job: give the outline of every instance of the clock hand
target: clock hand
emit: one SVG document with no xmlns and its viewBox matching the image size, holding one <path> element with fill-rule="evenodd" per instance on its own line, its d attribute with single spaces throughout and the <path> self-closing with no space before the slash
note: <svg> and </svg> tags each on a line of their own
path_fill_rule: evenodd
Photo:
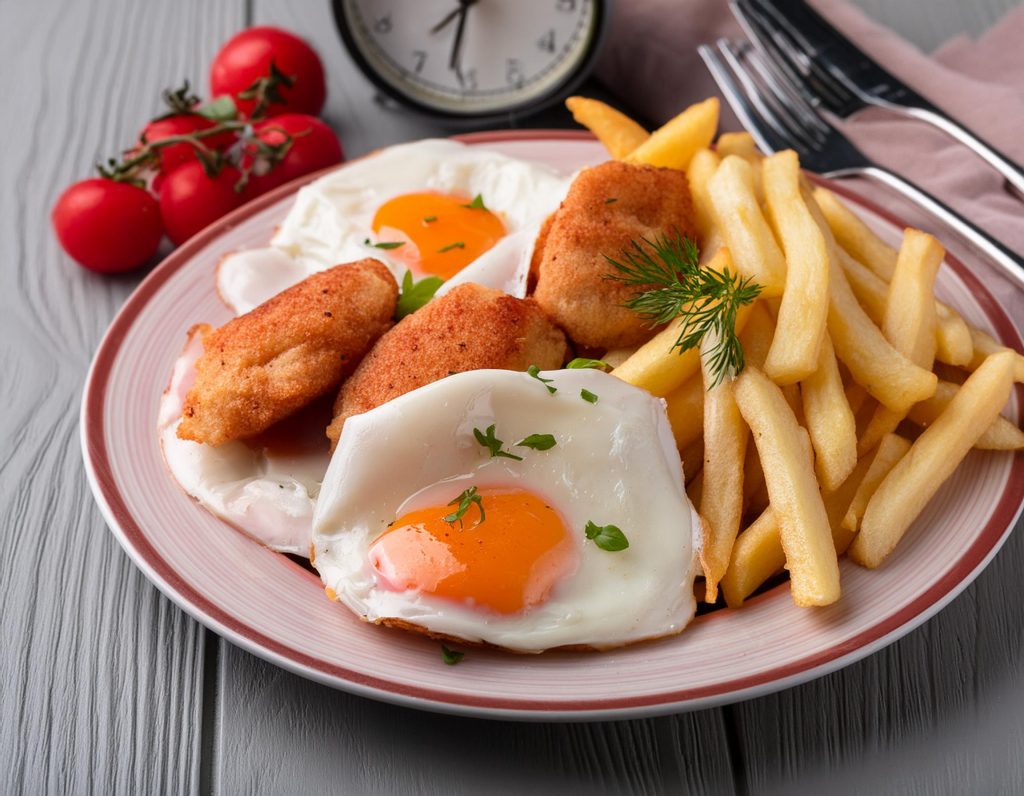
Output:
<svg viewBox="0 0 1024 796">
<path fill-rule="evenodd" d="M 461 57 L 461 49 L 465 23 L 468 13 L 469 8 L 477 2 L 477 0 L 459 0 L 460 4 L 458 23 L 451 53 L 449 68 L 455 71 L 461 85 L 462 82 L 462 75 L 460 67 Z"/>
<path fill-rule="evenodd" d="M 464 12 L 464 8 L 476 2 L 478 0 L 470 0 L 470 2 L 463 2 L 460 0 L 459 6 L 450 12 L 429 30 L 430 34 L 438 33 L 448 25 L 451 21 Z"/>
</svg>

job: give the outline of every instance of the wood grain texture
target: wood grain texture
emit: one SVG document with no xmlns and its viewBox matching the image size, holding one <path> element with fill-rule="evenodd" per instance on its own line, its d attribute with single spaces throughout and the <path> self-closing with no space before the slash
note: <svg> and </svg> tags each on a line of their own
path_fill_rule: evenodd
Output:
<svg viewBox="0 0 1024 796">
<path fill-rule="evenodd" d="M 63 186 L 87 175 L 96 159 L 129 143 L 159 104 L 159 90 L 170 81 L 201 74 L 209 51 L 241 21 L 242 3 L 211 5 L 198 0 L 165 4 L 110 0 L 70 3 L 49 0 L 1 4 L 0 47 L 9 59 L 0 95 L 5 114 L 4 145 L 0 150 L 0 286 L 0 405 L 0 439 L 5 440 L 0 457 L 0 782 L 2 793 L 187 793 L 198 789 L 204 630 L 161 596 L 129 561 L 106 528 L 85 481 L 78 444 L 78 410 L 82 385 L 91 356 L 108 322 L 141 277 L 101 279 L 76 268 L 59 250 L 49 225 L 50 207 Z"/>
</svg>

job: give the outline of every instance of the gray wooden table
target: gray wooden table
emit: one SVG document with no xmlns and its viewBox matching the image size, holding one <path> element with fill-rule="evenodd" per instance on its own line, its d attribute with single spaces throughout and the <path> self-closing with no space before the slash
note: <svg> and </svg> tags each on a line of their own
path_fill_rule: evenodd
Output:
<svg viewBox="0 0 1024 796">
<path fill-rule="evenodd" d="M 1020 527 L 988 570 L 942 613 L 903 640 L 858 664 L 807 685 L 726 708 L 647 720 L 576 725 L 491 722 L 420 713 L 349 696 L 279 670 L 217 638 L 165 599 L 130 562 L 106 528 L 88 492 L 78 448 L 78 406 L 86 367 L 105 327 L 140 277 L 100 278 L 78 269 L 60 253 L 49 227 L 49 209 L 60 188 L 86 175 L 92 162 L 129 141 L 152 111 L 159 89 L 188 75 L 205 82 L 207 64 L 221 42 L 244 26 L 268 22 L 293 29 L 317 44 L 330 73 L 328 119 L 340 131 L 350 157 L 376 146 L 445 132 L 378 107 L 336 42 L 326 0 L 77 0 L 0 0 L 0 48 L 6 64 L 0 86 L 4 141 L 0 148 L 0 598 L 0 793 L 289 793 L 664 792 L 725 793 L 1020 793 L 1024 791 L 1024 540 Z M 870 12 L 927 49 L 957 32 L 979 33 L 1019 0 L 858 0 Z M 556 111 L 540 123 L 565 126 L 565 115 Z"/>
</svg>

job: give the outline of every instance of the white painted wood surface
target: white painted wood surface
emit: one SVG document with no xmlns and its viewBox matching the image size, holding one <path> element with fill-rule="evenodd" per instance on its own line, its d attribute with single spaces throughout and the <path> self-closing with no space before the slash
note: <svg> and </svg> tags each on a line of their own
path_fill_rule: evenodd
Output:
<svg viewBox="0 0 1024 796">
<path fill-rule="evenodd" d="M 225 37 L 247 24 L 280 23 L 313 40 L 324 56 L 330 73 L 327 118 L 340 132 L 350 156 L 386 144 L 446 132 L 428 123 L 381 108 L 338 46 L 325 0 L 178 0 L 174 3 L 122 0 L 0 0 L 0 48 L 9 63 L 0 84 L 5 136 L 0 153 L 0 363 L 0 441 L 0 793 L 446 793 L 681 792 L 706 793 L 1024 793 L 1024 586 L 1024 539 L 1019 532 L 973 587 L 924 627 L 876 656 L 817 682 L 741 705 L 651 720 L 585 725 L 530 725 L 435 716 L 367 701 L 302 680 L 233 647 L 197 625 L 159 594 L 130 563 L 106 528 L 88 493 L 78 452 L 77 413 L 84 373 L 102 331 L 139 278 L 102 279 L 83 272 L 61 255 L 49 229 L 49 208 L 62 187 L 86 174 L 91 163 L 127 143 L 157 106 L 158 89 L 189 75 L 203 85 L 208 61 Z M 959 31 L 980 32 L 1018 0 L 858 2 L 926 49 Z M 531 125 L 565 125 L 565 113 L 553 111 Z"/>
</svg>

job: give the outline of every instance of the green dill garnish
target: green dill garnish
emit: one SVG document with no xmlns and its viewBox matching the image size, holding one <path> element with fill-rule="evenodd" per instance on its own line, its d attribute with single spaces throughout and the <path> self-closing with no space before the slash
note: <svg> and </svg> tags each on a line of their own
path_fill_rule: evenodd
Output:
<svg viewBox="0 0 1024 796">
<path fill-rule="evenodd" d="M 575 358 L 566 365 L 566 369 L 597 369 L 605 372 L 609 372 L 613 369 L 611 365 L 604 361 L 599 359 L 581 358 Z"/>
<path fill-rule="evenodd" d="M 477 487 L 473 486 L 468 488 L 447 505 L 451 506 L 457 504 L 458 508 L 452 513 L 445 516 L 443 520 L 449 524 L 460 523 L 460 527 L 464 527 L 463 517 L 472 505 L 476 504 L 480 513 L 480 517 L 475 527 L 483 523 L 485 519 L 485 514 L 481 496 L 477 494 Z"/>
<path fill-rule="evenodd" d="M 614 198 L 608 198 L 605 200 L 605 204 L 612 204 L 618 201 L 618 199 L 613 197 Z"/>
<path fill-rule="evenodd" d="M 522 457 L 516 455 L 502 450 L 503 445 L 503 441 L 495 437 L 495 425 L 493 424 L 486 428 L 486 432 L 481 432 L 478 428 L 474 428 L 473 433 L 478 443 L 489 450 L 491 458 L 502 457 L 513 459 L 519 461 L 523 461 Z"/>
<path fill-rule="evenodd" d="M 437 221 L 437 215 L 431 215 L 423 218 L 422 220 L 424 224 L 429 224 Z"/>
<path fill-rule="evenodd" d="M 745 367 L 743 351 L 735 330 L 736 315 L 739 308 L 754 301 L 762 290 L 761 286 L 728 270 L 719 271 L 698 265 L 699 252 L 695 243 L 677 233 L 674 238 L 668 236 L 632 243 L 632 249 L 623 250 L 621 262 L 606 256 L 606 260 L 618 271 L 605 276 L 636 287 L 640 291 L 624 305 L 650 321 L 652 326 L 668 323 L 677 317 L 681 319 L 678 338 L 672 347 L 684 351 L 698 346 L 708 332 L 714 332 L 715 343 L 708 351 L 709 369 L 714 378 L 713 387 L 728 375 L 735 376 Z"/>
<path fill-rule="evenodd" d="M 396 320 L 400 320 L 416 311 L 430 301 L 438 289 L 443 284 L 444 280 L 436 276 L 428 276 L 415 283 L 410 271 L 406 271 L 402 283 L 401 292 L 397 301 L 395 316 Z"/>
<path fill-rule="evenodd" d="M 515 444 L 516 446 L 527 447 L 535 450 L 544 451 L 548 450 L 556 445 L 556 441 L 553 435 L 549 434 L 531 434 Z"/>
<path fill-rule="evenodd" d="M 449 649 L 446 645 L 442 643 L 441 648 L 442 659 L 446 665 L 456 665 L 464 659 L 465 653 L 460 651 L 456 651 Z"/>
<path fill-rule="evenodd" d="M 586 538 L 593 541 L 601 549 L 612 552 L 620 551 L 629 547 L 629 542 L 621 530 L 615 525 L 599 526 L 589 520 L 585 527 Z"/>
<path fill-rule="evenodd" d="M 374 243 L 368 238 L 364 240 L 364 244 L 378 249 L 387 250 L 394 249 L 405 245 L 405 241 L 383 242 Z"/>
<path fill-rule="evenodd" d="M 452 250 L 457 248 L 460 249 L 465 249 L 465 242 L 454 242 L 443 247 L 437 250 L 438 253 L 444 253 Z"/>
<path fill-rule="evenodd" d="M 596 394 L 584 388 L 585 389 L 581 389 L 580 396 L 582 399 L 592 404 L 596 404 L 600 398 Z"/>
<path fill-rule="evenodd" d="M 471 209 L 487 210 L 488 209 L 485 205 L 481 194 L 477 194 L 470 203 L 460 205 L 460 207 Z"/>
<path fill-rule="evenodd" d="M 554 387 L 549 383 L 553 382 L 553 379 L 546 379 L 540 376 L 540 369 L 535 365 L 530 365 L 527 370 L 527 373 L 532 377 L 543 383 L 550 394 L 555 394 L 558 389 Z"/>
</svg>

